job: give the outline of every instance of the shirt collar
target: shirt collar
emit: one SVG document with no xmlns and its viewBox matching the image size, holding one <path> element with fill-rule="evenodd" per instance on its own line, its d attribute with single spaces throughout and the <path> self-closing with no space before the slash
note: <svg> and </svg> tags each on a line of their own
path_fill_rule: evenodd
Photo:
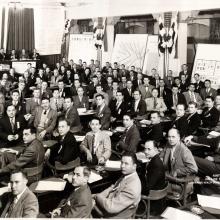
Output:
<svg viewBox="0 0 220 220">
<path fill-rule="evenodd" d="M 20 194 L 16 195 L 16 200 L 18 201 L 27 188 L 26 186 L 25 188 Z"/>
</svg>

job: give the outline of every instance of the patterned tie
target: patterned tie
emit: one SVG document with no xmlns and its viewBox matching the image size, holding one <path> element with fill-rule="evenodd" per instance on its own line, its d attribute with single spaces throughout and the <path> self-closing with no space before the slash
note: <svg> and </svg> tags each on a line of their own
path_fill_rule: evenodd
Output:
<svg viewBox="0 0 220 220">
<path fill-rule="evenodd" d="M 17 197 L 15 196 L 12 200 L 7 212 L 5 217 L 10 217 L 15 206 L 17 201 Z"/>
<path fill-rule="evenodd" d="M 10 118 L 11 128 L 12 126 L 12 131 L 14 134 L 15 128 L 15 124 L 13 118 Z"/>
<path fill-rule="evenodd" d="M 157 99 L 155 97 L 154 99 L 154 109 L 156 109 L 157 103 Z"/>
</svg>

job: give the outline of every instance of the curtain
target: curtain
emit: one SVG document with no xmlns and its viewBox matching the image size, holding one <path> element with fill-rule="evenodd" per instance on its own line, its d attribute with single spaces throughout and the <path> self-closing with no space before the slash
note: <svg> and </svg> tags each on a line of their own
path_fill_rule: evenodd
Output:
<svg viewBox="0 0 220 220">
<path fill-rule="evenodd" d="M 20 50 L 24 48 L 28 51 L 32 51 L 34 48 L 34 10 L 30 8 L 26 8 L 22 9 L 18 8 L 9 8 L 8 21 L 8 25 L 7 46 L 7 50 L 10 50 L 9 51 L 13 49 Z"/>
</svg>

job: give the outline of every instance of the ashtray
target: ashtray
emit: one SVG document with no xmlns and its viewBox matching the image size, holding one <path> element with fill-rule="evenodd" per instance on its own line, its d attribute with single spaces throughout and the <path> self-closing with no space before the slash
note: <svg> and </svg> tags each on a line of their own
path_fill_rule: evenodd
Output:
<svg viewBox="0 0 220 220">
<path fill-rule="evenodd" d="M 190 208 L 191 211 L 196 214 L 199 215 L 203 213 L 204 213 L 204 212 L 203 208 L 202 210 L 200 206 L 196 205 L 192 205 Z"/>
</svg>

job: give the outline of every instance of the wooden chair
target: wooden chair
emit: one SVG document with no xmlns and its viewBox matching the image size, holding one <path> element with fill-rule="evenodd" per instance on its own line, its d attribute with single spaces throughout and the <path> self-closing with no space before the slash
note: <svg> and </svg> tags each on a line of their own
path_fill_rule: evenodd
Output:
<svg viewBox="0 0 220 220">
<path fill-rule="evenodd" d="M 136 212 L 136 217 L 141 218 L 145 218 L 149 219 L 150 217 L 150 213 L 151 201 L 154 201 L 162 199 L 166 197 L 167 196 L 168 188 L 168 183 L 167 185 L 164 189 L 160 190 L 151 190 L 149 191 L 149 195 L 145 196 L 147 195 L 142 195 L 141 198 L 141 202 L 140 200 L 139 207 L 142 202 L 144 206 L 145 207 L 143 213 L 140 213 L 140 214 Z"/>
</svg>

